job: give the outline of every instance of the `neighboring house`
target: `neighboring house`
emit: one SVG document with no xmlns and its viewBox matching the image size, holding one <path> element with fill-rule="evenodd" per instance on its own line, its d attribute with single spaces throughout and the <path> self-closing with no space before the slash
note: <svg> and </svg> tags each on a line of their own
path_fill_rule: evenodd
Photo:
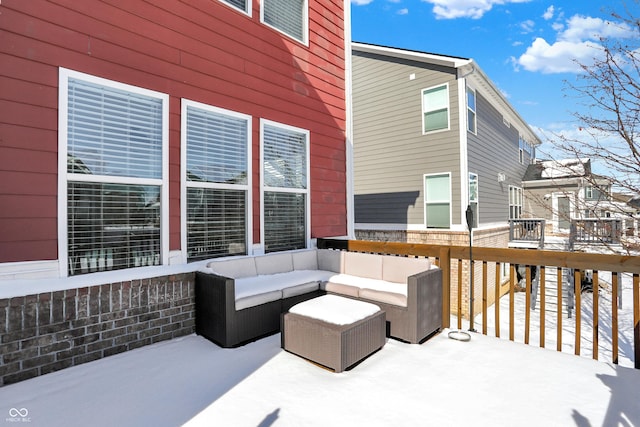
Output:
<svg viewBox="0 0 640 427">
<path fill-rule="evenodd" d="M 545 220 L 548 231 L 558 233 L 568 233 L 573 219 L 586 219 L 607 218 L 620 215 L 619 207 L 611 201 L 611 184 L 610 180 L 592 173 L 591 159 L 565 159 L 563 160 L 539 160 L 529 166 L 522 180 L 524 195 L 526 216 L 532 218 L 541 218 Z"/>
<path fill-rule="evenodd" d="M 470 205 L 474 213 L 474 225 L 478 230 L 473 242 L 485 246 L 508 247 L 508 220 L 521 217 L 522 211 L 522 192 L 521 179 L 535 155 L 535 148 L 541 142 L 502 93 L 472 59 L 461 58 L 353 42 L 354 191 L 356 236 L 366 238 L 431 243 L 464 243 L 466 238 L 466 209 Z"/>
<path fill-rule="evenodd" d="M 347 147 L 349 135 L 347 100 L 350 46 L 349 0 L 207 0 L 156 2 L 87 0 L 71 2 L 3 0 L 0 7 L 0 334 L 23 331 L 18 335 L 0 340 L 0 354 L 14 350 L 1 347 L 41 333 L 46 323 L 54 333 L 78 327 L 87 315 L 101 332 L 120 327 L 117 333 L 92 336 L 89 347 L 66 337 L 65 359 L 40 353 L 52 367 L 42 368 L 37 361 L 27 374 L 13 365 L 0 372 L 28 377 L 137 346 L 193 331 L 193 262 L 218 257 L 298 249 L 312 246 L 314 238 L 348 235 Z M 71 337 L 90 335 L 88 329 L 73 330 Z M 114 319 L 129 319 L 114 326 Z M 135 332 L 121 326 L 133 324 Z M 159 316 L 158 324 L 148 323 Z"/>
</svg>

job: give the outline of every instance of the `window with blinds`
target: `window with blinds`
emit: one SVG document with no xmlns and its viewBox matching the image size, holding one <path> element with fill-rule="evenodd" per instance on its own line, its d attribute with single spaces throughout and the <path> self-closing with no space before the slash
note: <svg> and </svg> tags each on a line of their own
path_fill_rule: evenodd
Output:
<svg viewBox="0 0 640 427">
<path fill-rule="evenodd" d="M 166 106 L 166 98 L 154 96 L 152 92 L 68 71 L 60 74 L 69 74 L 61 96 L 66 96 L 66 123 L 66 145 L 60 152 L 66 152 L 67 222 L 67 254 L 69 275 L 161 264 L 161 211 L 163 179 L 164 110 Z"/>
<path fill-rule="evenodd" d="M 427 228 L 450 228 L 451 208 L 451 179 L 450 174 L 425 175 L 425 219 Z"/>
<path fill-rule="evenodd" d="M 443 85 L 423 90 L 423 129 L 425 133 L 449 129 L 449 100 L 448 85 Z"/>
<path fill-rule="evenodd" d="M 230 5 L 246 13 L 250 12 L 249 6 L 250 2 L 250 0 L 221 0 L 222 2 Z"/>
<path fill-rule="evenodd" d="M 186 244 L 188 261 L 247 253 L 248 228 L 247 211 L 249 184 L 249 141 L 251 117 L 190 101 L 184 100 L 184 130 L 186 145 L 186 191 L 187 199 L 186 222 Z"/>
<path fill-rule="evenodd" d="M 306 43 L 307 39 L 307 0 L 262 0 L 262 18 L 263 22 L 301 42 Z"/>
<path fill-rule="evenodd" d="M 307 244 L 308 226 L 308 152 L 309 136 L 308 131 L 264 121 L 262 128 L 262 170 L 264 185 L 263 192 L 264 226 L 264 238 L 265 252 L 272 252 L 305 248 Z"/>
</svg>

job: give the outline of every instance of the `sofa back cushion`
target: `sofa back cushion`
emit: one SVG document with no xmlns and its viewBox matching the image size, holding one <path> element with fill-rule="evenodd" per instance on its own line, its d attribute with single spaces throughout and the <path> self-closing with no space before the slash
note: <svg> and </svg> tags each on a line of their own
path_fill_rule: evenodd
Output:
<svg viewBox="0 0 640 427">
<path fill-rule="evenodd" d="M 318 270 L 318 257 L 316 249 L 292 252 L 293 267 L 294 270 Z"/>
<path fill-rule="evenodd" d="M 344 273 L 355 276 L 382 280 L 383 263 L 382 265 L 383 256 L 371 254 L 352 252 L 345 252 L 343 264 Z"/>
<path fill-rule="evenodd" d="M 276 253 L 260 256 L 256 256 L 255 259 L 256 270 L 258 275 L 263 275 L 281 273 L 293 271 L 293 262 L 291 253 L 286 252 L 284 253 Z"/>
<path fill-rule="evenodd" d="M 338 250 L 324 249 L 317 249 L 318 270 L 331 271 L 338 273 L 342 273 L 342 265 L 343 251 Z"/>
<path fill-rule="evenodd" d="M 382 262 L 382 279 L 386 281 L 400 283 L 407 283 L 407 277 L 430 269 L 431 265 L 429 258 L 410 258 L 398 256 L 384 256 Z"/>
<path fill-rule="evenodd" d="M 256 266 L 253 257 L 245 257 L 247 258 L 242 258 L 226 260 L 215 260 L 208 263 L 207 265 L 213 272 L 215 274 L 226 277 L 235 278 L 242 278 L 256 275 Z"/>
</svg>

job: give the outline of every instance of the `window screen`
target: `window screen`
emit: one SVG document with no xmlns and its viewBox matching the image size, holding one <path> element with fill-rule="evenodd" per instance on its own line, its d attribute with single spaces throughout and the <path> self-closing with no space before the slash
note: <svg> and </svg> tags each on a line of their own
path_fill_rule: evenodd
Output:
<svg viewBox="0 0 640 427">
<path fill-rule="evenodd" d="M 448 89 L 446 85 L 423 90 L 423 104 L 424 126 L 424 133 L 438 130 L 449 129 L 448 116 L 449 101 L 448 96 Z"/>
<path fill-rule="evenodd" d="M 306 14 L 306 0 L 263 0 L 263 18 L 264 22 L 270 25 L 288 35 L 300 41 L 305 42 Z"/>
</svg>

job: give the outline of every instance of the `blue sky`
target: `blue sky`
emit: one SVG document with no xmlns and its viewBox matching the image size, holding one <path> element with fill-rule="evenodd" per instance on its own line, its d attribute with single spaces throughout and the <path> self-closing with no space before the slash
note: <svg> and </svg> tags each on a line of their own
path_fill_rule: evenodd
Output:
<svg viewBox="0 0 640 427">
<path fill-rule="evenodd" d="M 572 133 L 579 127 L 571 113 L 580 108 L 576 95 L 566 89 L 565 81 L 574 81 L 580 70 L 575 61 L 587 64 L 597 53 L 598 36 L 622 38 L 637 37 L 628 27 L 622 26 L 611 15 L 612 7 L 623 13 L 620 0 L 605 2 L 588 0 L 352 0 L 352 39 L 356 41 L 474 59 L 531 127 L 555 132 Z"/>
</svg>

